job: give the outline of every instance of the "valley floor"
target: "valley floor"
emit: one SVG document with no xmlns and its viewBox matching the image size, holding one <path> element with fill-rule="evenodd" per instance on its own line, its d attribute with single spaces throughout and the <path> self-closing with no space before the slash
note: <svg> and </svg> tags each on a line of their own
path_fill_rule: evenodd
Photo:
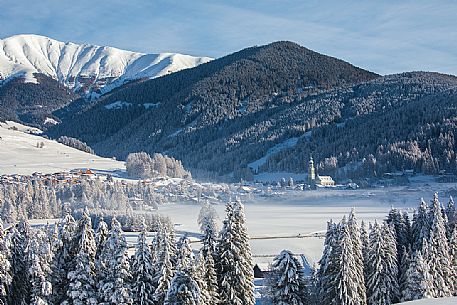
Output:
<svg viewBox="0 0 457 305">
<path fill-rule="evenodd" d="M 269 197 L 253 196 L 244 198 L 248 230 L 251 237 L 251 246 L 255 261 L 263 270 L 281 250 L 288 249 L 297 254 L 304 254 L 311 265 L 319 260 L 322 253 L 323 238 L 309 237 L 305 236 L 315 233 L 324 233 L 329 220 L 339 221 L 344 215 L 348 215 L 351 209 L 355 209 L 358 220 L 366 223 L 383 220 L 389 211 L 393 207 L 411 212 L 420 202 L 421 198 L 428 202 L 432 199 L 434 192 L 438 192 L 443 203 L 447 203 L 449 196 L 457 194 L 457 186 L 453 184 L 440 184 L 433 182 L 431 178 L 423 177 L 409 186 L 362 190 L 338 190 L 324 189 L 309 191 L 285 191 L 277 196 Z M 175 222 L 177 232 L 182 233 L 186 232 L 195 239 L 199 232 L 197 221 L 200 206 L 191 204 L 166 204 L 159 207 L 159 213 L 169 216 Z M 216 209 L 220 217 L 224 216 L 224 205 L 217 205 Z M 198 244 L 193 244 L 198 248 Z"/>
</svg>

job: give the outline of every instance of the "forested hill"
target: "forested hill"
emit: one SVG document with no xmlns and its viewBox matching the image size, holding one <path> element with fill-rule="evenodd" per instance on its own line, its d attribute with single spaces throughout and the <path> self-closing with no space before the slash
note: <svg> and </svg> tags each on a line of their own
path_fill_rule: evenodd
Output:
<svg viewBox="0 0 457 305">
<path fill-rule="evenodd" d="M 42 126 L 50 124 L 46 122 L 46 118 L 53 118 L 52 112 L 65 106 L 80 98 L 74 92 L 50 77 L 43 74 L 35 73 L 34 76 L 38 83 L 25 82 L 23 78 L 18 77 L 0 85 L 0 121 L 7 120 L 11 120 L 23 122 L 27 124 Z"/>
<path fill-rule="evenodd" d="M 346 62 L 317 53 L 290 42 L 277 42 L 265 46 L 249 48 L 191 69 L 182 71 L 156 79 L 123 87 L 101 99 L 97 105 L 75 115 L 49 131 L 50 136 L 66 135 L 79 138 L 93 146 L 98 153 L 123 157 L 129 152 L 143 150 L 150 152 L 161 151 L 183 158 L 180 151 L 185 150 L 192 155 L 201 146 L 227 137 L 231 134 L 247 127 L 257 115 L 276 112 L 280 108 L 287 108 L 297 100 L 338 88 L 347 87 L 379 77 L 375 74 L 353 66 Z M 186 165 L 195 168 L 201 168 L 199 164 L 203 159 L 193 160 L 189 157 Z M 213 171 L 226 172 L 233 163 L 229 162 L 226 169 L 203 168 Z M 193 141 L 196 135 L 200 138 L 198 142 Z M 189 141 L 195 145 L 189 146 Z M 224 146 L 218 149 L 224 151 Z"/>
<path fill-rule="evenodd" d="M 317 100 L 325 101 L 330 105 L 334 105 L 333 109 L 337 113 L 333 122 L 313 129 L 305 136 L 301 136 L 293 147 L 287 148 L 272 156 L 260 167 L 260 171 L 305 171 L 305 164 L 303 158 L 312 154 L 314 158 L 320 161 L 318 167 L 320 173 L 330 174 L 339 177 L 362 177 L 379 176 L 387 172 L 410 170 L 427 174 L 436 174 L 443 170 L 457 174 L 457 143 L 455 137 L 457 130 L 457 77 L 433 73 L 421 73 L 417 72 L 387 76 L 354 87 L 349 90 L 327 95 Z"/>
<path fill-rule="evenodd" d="M 380 175 L 384 172 L 407 169 L 428 173 L 436 173 L 442 169 L 457 172 L 456 145 L 454 140 L 457 103 L 456 93 L 457 77 L 429 72 L 411 72 L 383 77 L 355 67 L 343 61 L 319 54 L 289 42 L 278 42 L 266 46 L 249 48 L 203 65 L 146 82 L 129 84 L 107 95 L 94 106 L 71 116 L 48 132 L 53 137 L 64 135 L 74 137 L 88 143 L 99 154 L 124 158 L 130 152 L 145 151 L 149 153 L 160 152 L 181 160 L 186 168 L 191 169 L 195 176 L 206 174 L 214 176 L 235 174 L 235 178 L 251 176 L 256 171 L 278 171 L 305 172 L 305 163 L 311 153 L 317 159 L 319 172 L 345 177 Z"/>
</svg>

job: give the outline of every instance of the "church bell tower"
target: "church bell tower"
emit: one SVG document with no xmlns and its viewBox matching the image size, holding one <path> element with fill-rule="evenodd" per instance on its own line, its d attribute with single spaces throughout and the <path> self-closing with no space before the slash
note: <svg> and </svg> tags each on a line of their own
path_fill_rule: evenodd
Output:
<svg viewBox="0 0 457 305">
<path fill-rule="evenodd" d="M 316 177 L 315 176 L 315 171 L 314 162 L 312 157 L 311 156 L 308 165 L 308 182 L 310 183 L 314 183 Z"/>
</svg>

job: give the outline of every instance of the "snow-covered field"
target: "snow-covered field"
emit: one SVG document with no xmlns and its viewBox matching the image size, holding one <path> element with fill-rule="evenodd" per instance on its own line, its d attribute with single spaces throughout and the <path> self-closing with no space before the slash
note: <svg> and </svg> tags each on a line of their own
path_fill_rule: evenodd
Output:
<svg viewBox="0 0 457 305">
<path fill-rule="evenodd" d="M 117 171 L 126 169 L 124 163 L 107 158 L 103 158 L 77 150 L 51 140 L 29 133 L 31 131 L 35 133 L 40 131 L 17 123 L 8 122 L 6 123 L 0 123 L 0 175 L 5 174 L 18 174 L 29 175 L 35 172 L 48 173 L 53 173 L 61 171 L 67 171 L 77 168 L 88 168 L 105 171 Z M 38 142 L 44 142 L 44 148 L 37 148 Z M 19 130 L 8 129 L 14 126 Z"/>
<path fill-rule="evenodd" d="M 453 305 L 457 304 L 457 297 L 450 297 L 452 298 L 447 298 L 429 299 L 425 299 L 414 301 L 401 303 L 399 304 L 410 305 Z"/>
<path fill-rule="evenodd" d="M 359 221 L 372 222 L 376 220 L 383 220 L 392 206 L 412 212 L 418 205 L 422 196 L 428 202 L 432 197 L 434 192 L 438 191 L 442 202 L 447 202 L 449 195 L 455 195 L 457 189 L 455 184 L 436 184 L 431 177 L 421 177 L 409 186 L 382 188 L 370 190 L 338 190 L 324 189 L 309 191 L 287 191 L 276 197 L 267 197 L 253 196 L 249 199 L 244 199 L 248 229 L 252 239 L 251 244 L 255 262 L 265 268 L 281 250 L 288 249 L 297 254 L 304 254 L 311 263 L 315 262 L 320 258 L 322 251 L 323 239 L 314 237 L 302 237 L 308 234 L 318 232 L 325 232 L 328 219 L 333 219 L 337 221 L 347 214 L 354 208 Z M 186 204 L 167 204 L 159 207 L 159 213 L 170 216 L 175 223 L 178 233 L 188 232 L 190 237 L 199 235 L 197 220 L 200 207 L 196 205 Z M 224 215 L 224 206 L 215 206 L 222 221 Z M 198 248 L 198 244 L 193 244 Z M 300 234 L 301 238 L 296 236 Z"/>
</svg>

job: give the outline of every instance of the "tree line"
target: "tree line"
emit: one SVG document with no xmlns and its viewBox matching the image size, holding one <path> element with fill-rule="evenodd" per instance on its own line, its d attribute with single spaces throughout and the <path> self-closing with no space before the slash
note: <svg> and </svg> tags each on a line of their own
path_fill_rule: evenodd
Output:
<svg viewBox="0 0 457 305">
<path fill-rule="evenodd" d="M 151 156 L 144 152 L 140 152 L 136 153 L 130 153 L 126 160 L 126 168 L 127 174 L 131 177 L 142 178 L 142 179 L 155 177 L 160 175 L 175 178 L 191 178 L 191 173 L 185 170 L 180 160 L 175 159 L 159 153 L 155 153 Z"/>
<path fill-rule="evenodd" d="M 241 201 L 227 203 L 225 220 L 219 234 L 214 217 L 216 213 L 210 205 L 204 205 L 199 220 L 202 230 L 202 248 L 196 253 L 191 249 L 188 237 L 184 236 L 176 242 L 173 226 L 164 222 L 153 235 L 152 241 L 148 242 L 149 234 L 145 226 L 139 235 L 132 256 L 129 252 L 126 239 L 119 222 L 114 217 L 109 228 L 106 222 L 100 221 L 94 230 L 88 210 L 84 211 L 80 219 L 76 221 L 70 214 L 66 215 L 57 225 L 32 230 L 27 221 L 21 221 L 7 229 L 0 225 L 0 303 L 5 304 L 145 304 L 244 304 L 253 305 L 255 301 L 254 295 L 252 262 L 245 222 L 244 209 Z"/>
<path fill-rule="evenodd" d="M 110 211 L 116 211 L 120 213 L 124 213 L 134 209 L 128 199 L 131 198 L 141 198 L 144 206 L 148 206 L 155 209 L 164 202 L 165 198 L 162 194 L 156 193 L 151 185 L 135 184 L 123 184 L 117 181 L 107 182 L 96 179 L 94 180 L 83 180 L 76 184 L 70 183 L 66 183 L 53 185 L 48 185 L 42 180 L 33 179 L 29 177 L 26 182 L 10 184 L 8 183 L 0 183 L 0 210 L 1 219 L 7 223 L 13 223 L 18 220 L 23 219 L 35 219 L 58 218 L 86 207 L 92 210 L 107 213 Z"/>
<path fill-rule="evenodd" d="M 266 298 L 274 304 L 367 304 L 372 305 L 389 304 L 426 298 L 457 296 L 457 213 L 452 197 L 446 207 L 442 206 L 436 193 L 429 206 L 423 200 L 415 212 L 411 223 L 407 213 L 393 208 L 382 223 L 376 222 L 370 225 L 368 230 L 363 222 L 359 225 L 354 212 L 348 218 L 344 217 L 339 223 L 329 221 L 324 246 L 323 255 L 319 262 L 319 267 L 310 278 L 306 278 L 303 273 L 301 264 L 290 251 L 285 250 L 275 258 L 266 282 L 267 286 Z"/>
<path fill-rule="evenodd" d="M 75 138 L 73 138 L 65 136 L 62 136 L 57 139 L 58 142 L 70 147 L 77 149 L 81 151 L 86 152 L 91 154 L 95 154 L 95 153 L 92 148 L 85 143 Z"/>
</svg>

